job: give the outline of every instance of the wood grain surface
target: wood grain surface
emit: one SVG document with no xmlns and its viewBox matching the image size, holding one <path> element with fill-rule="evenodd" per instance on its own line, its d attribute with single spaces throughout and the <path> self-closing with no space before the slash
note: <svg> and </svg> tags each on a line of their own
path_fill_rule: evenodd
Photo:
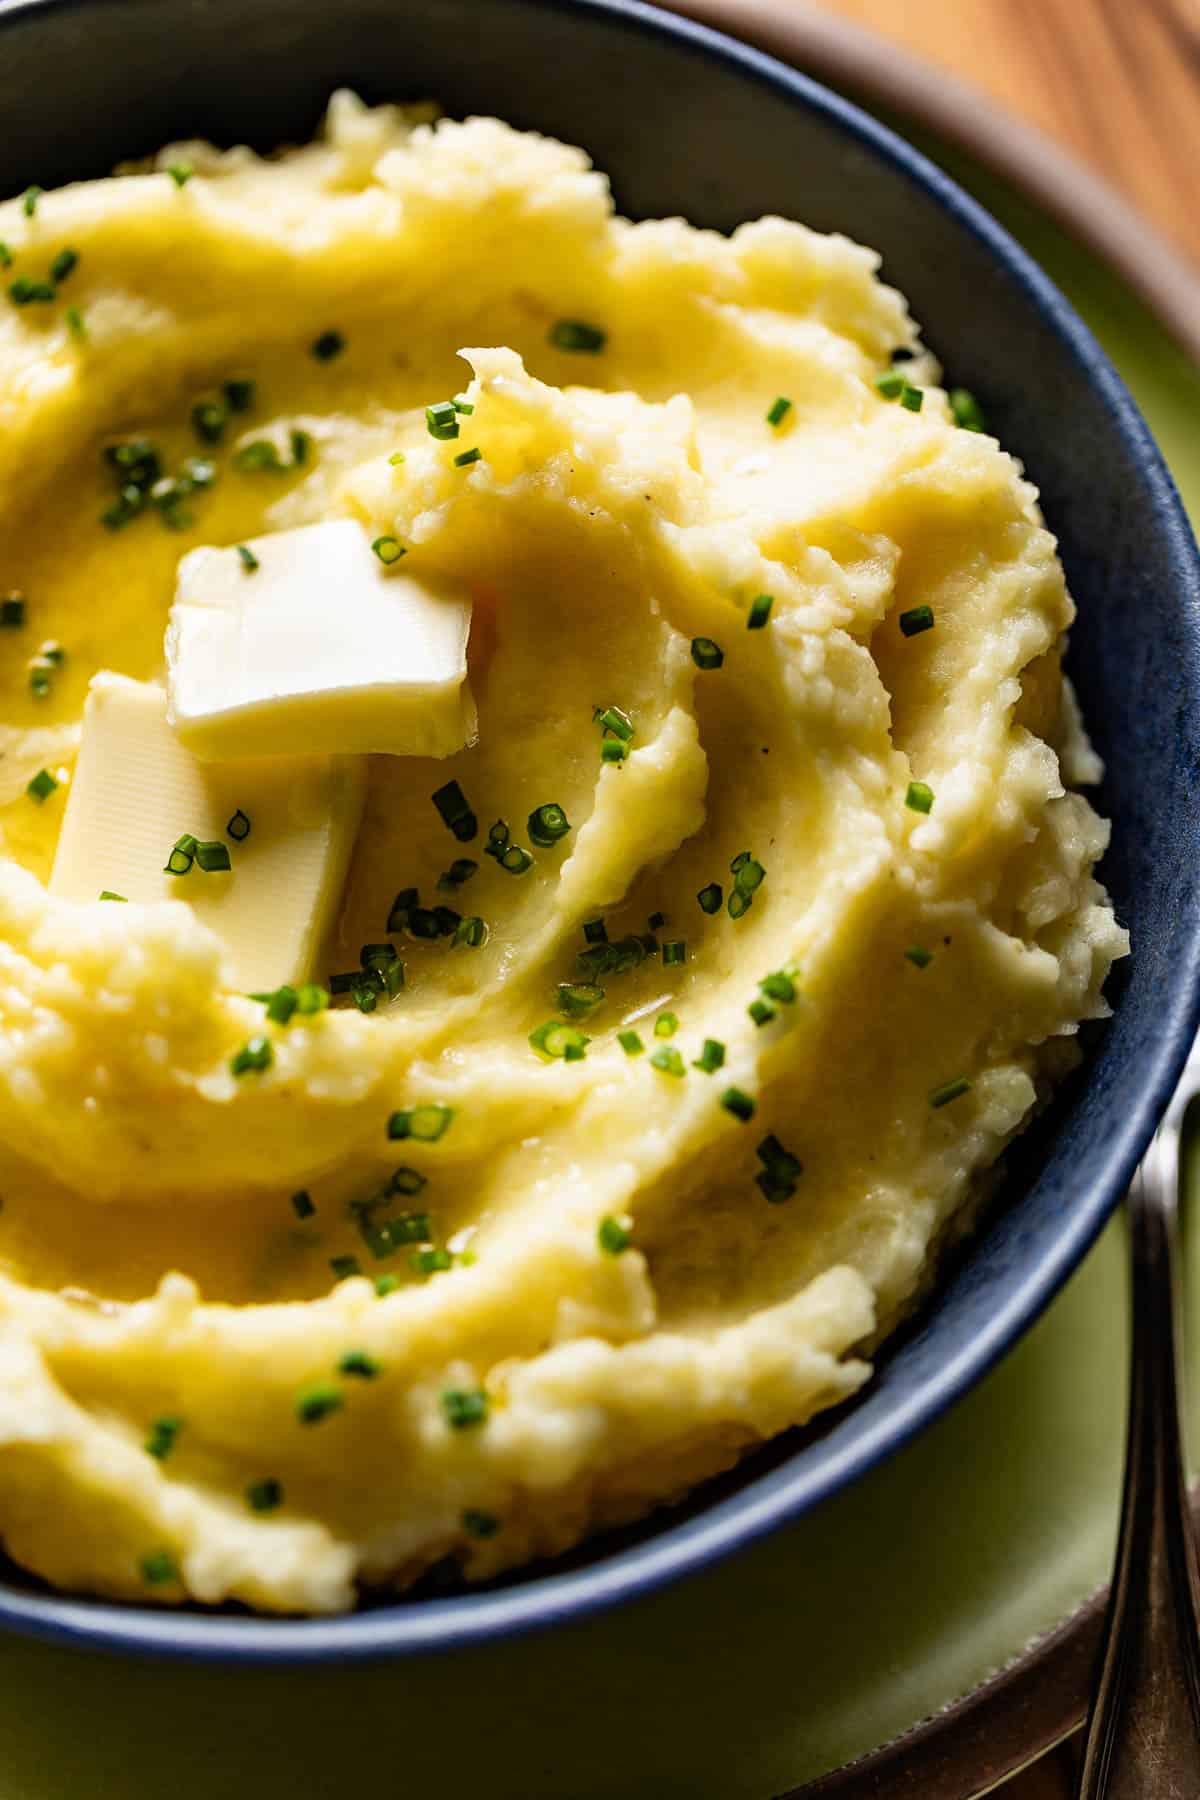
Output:
<svg viewBox="0 0 1200 1800">
<path fill-rule="evenodd" d="M 849 18 L 977 85 L 1011 112 L 1041 128 L 1123 190 L 1141 212 L 1200 266 L 1200 0 L 820 0 L 827 10 Z"/>
</svg>

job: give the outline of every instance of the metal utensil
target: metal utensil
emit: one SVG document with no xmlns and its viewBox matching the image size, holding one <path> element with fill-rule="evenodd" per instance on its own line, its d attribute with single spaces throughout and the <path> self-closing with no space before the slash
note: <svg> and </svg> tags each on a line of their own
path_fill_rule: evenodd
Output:
<svg viewBox="0 0 1200 1800">
<path fill-rule="evenodd" d="M 1200 1795 L 1200 1568 L 1188 1504 L 1178 1390 L 1181 1346 L 1177 1261 L 1177 1223 L 1183 1119 L 1200 1090 L 1200 1053 L 1193 1051 L 1185 1076 L 1129 1191 L 1128 1206 L 1132 1276 L 1132 1343 L 1127 1442 L 1121 1526 L 1098 1679 L 1089 1716 L 1079 1792 L 1081 1800 L 1197 1800 Z"/>
</svg>

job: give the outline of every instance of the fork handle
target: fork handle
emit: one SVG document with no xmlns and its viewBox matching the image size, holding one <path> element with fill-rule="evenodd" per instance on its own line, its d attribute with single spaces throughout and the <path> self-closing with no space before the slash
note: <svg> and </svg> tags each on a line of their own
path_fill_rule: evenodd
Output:
<svg viewBox="0 0 1200 1800">
<path fill-rule="evenodd" d="M 1192 1800 L 1200 1796 L 1200 1579 L 1188 1497 L 1178 1398 L 1180 1357 L 1177 1255 L 1177 1214 L 1183 1105 L 1172 1109 L 1133 1181 L 1128 1200 L 1132 1281 L 1132 1346 L 1127 1447 L 1120 1536 L 1106 1622 L 1100 1674 L 1089 1718 L 1079 1792 L 1081 1800 Z"/>
</svg>

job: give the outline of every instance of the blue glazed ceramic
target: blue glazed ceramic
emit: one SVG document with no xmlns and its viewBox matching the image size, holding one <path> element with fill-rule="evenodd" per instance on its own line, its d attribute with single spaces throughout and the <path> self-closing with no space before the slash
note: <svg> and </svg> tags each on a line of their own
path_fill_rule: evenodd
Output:
<svg viewBox="0 0 1200 1800">
<path fill-rule="evenodd" d="M 933 1419 L 998 1359 L 1054 1295 L 1115 1207 L 1166 1103 L 1196 1028 L 1200 979 L 1200 558 L 1161 458 L 1114 370 L 1067 303 L 1003 230 L 932 165 L 851 105 L 758 53 L 626 0 L 170 0 L 0 0 L 0 193 L 92 175 L 171 139 L 199 135 L 266 146 L 308 136 L 332 87 L 348 83 L 371 100 L 437 97 L 450 113 L 491 112 L 583 145 L 613 178 L 620 208 L 636 217 L 677 214 L 718 229 L 773 211 L 876 245 L 953 380 L 968 384 L 1041 490 L 1080 612 L 1069 663 L 1108 773 L 1100 804 L 1114 824 L 1105 877 L 1136 946 L 1112 991 L 1117 1016 L 1093 1037 L 1086 1067 L 1011 1156 L 1005 1191 L 913 1326 L 887 1349 L 865 1394 L 814 1430 L 771 1446 L 680 1508 L 562 1563 L 484 1591 L 415 1598 L 332 1621 L 290 1621 L 129 1608 L 58 1598 L 9 1569 L 0 1579 L 0 1625 L 70 1642 L 199 1658 L 338 1659 L 449 1647 L 571 1618 L 675 1578 L 831 1497 Z"/>
</svg>

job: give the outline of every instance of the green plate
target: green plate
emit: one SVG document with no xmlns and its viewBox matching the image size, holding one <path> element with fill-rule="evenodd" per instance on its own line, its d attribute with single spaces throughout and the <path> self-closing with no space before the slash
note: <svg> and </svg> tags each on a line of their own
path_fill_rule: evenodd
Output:
<svg viewBox="0 0 1200 1800">
<path fill-rule="evenodd" d="M 0 1640 L 0 1800 L 316 1800 L 390 1793 L 420 1800 L 532 1800 L 764 1800 L 882 1745 L 969 1692 L 1072 1612 L 1106 1577 L 1113 1547 L 1120 1468 L 1127 1327 L 1123 1243 L 1114 1225 L 1046 1316 L 995 1373 L 909 1449 L 832 1504 L 737 1557 L 624 1610 L 506 1644 L 371 1667 L 233 1670 L 110 1659 L 7 1637 Z M 1034 207 L 985 170 L 907 130 L 1014 231 L 1071 298 L 1114 357 L 1159 438 L 1196 519 L 1200 513 L 1200 376 L 1123 282 Z M 1191 1304 L 1200 1313 L 1200 1252 L 1187 1269 Z"/>
</svg>

